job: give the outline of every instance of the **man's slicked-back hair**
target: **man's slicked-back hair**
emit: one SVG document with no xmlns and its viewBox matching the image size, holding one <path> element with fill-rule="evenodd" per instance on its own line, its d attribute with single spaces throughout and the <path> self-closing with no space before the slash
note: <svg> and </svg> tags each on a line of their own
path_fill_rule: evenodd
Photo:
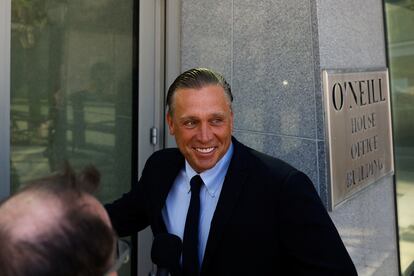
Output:
<svg viewBox="0 0 414 276">
<path fill-rule="evenodd" d="M 169 114 L 172 115 L 174 110 L 174 96 L 176 91 L 180 89 L 200 89 L 206 86 L 211 85 L 217 85 L 222 87 L 228 100 L 230 105 L 232 104 L 233 98 L 230 85 L 228 83 L 222 75 L 210 69 L 204 68 L 194 68 L 184 72 L 178 76 L 168 89 L 167 98 L 166 102 Z"/>
</svg>

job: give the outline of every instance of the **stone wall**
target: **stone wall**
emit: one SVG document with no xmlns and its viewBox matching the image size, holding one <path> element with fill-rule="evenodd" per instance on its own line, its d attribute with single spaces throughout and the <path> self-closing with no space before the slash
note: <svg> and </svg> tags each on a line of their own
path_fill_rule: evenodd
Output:
<svg viewBox="0 0 414 276">
<path fill-rule="evenodd" d="M 302 170 L 311 178 L 323 201 L 327 204 L 327 165 L 321 75 L 323 69 L 357 69 L 386 67 L 382 0 L 320 0 L 314 1 L 292 0 L 182 0 L 181 15 L 181 71 L 194 67 L 208 67 L 222 73 L 230 83 L 234 94 L 235 136 L 244 143 L 258 150 L 283 159 Z M 392 177 L 386 177 L 356 195 L 330 213 L 356 265 L 360 275 L 398 275 L 398 262 L 397 257 L 393 181 Z"/>
</svg>

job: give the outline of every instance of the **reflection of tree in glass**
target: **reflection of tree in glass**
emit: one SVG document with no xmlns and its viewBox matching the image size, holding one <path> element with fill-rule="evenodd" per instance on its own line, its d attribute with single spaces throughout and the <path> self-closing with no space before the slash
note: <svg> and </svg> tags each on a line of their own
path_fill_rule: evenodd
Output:
<svg viewBox="0 0 414 276">
<path fill-rule="evenodd" d="M 88 104 L 96 105 L 97 102 L 112 102 L 113 100 L 112 89 L 114 74 L 113 70 L 110 64 L 103 62 L 97 62 L 90 68 L 90 82 L 87 88 L 73 93 L 70 97 L 73 111 L 73 148 L 81 148 L 85 146 L 85 137 L 87 125 L 86 115 Z"/>
<path fill-rule="evenodd" d="M 71 0 L 68 4 L 68 18 L 71 28 L 79 30 L 95 32 L 106 32 L 115 31 L 119 33 L 129 33 L 131 26 L 130 16 L 128 16 L 133 8 L 132 1 L 106 0 Z M 82 13 L 78 11 L 82 9 Z"/>
<path fill-rule="evenodd" d="M 47 0 L 12 0 L 12 31 L 19 33 L 19 39 L 21 44 L 23 48 L 29 48 L 33 47 L 36 41 L 35 34 L 37 29 L 43 29 L 47 22 L 47 16 L 45 8 Z"/>
</svg>

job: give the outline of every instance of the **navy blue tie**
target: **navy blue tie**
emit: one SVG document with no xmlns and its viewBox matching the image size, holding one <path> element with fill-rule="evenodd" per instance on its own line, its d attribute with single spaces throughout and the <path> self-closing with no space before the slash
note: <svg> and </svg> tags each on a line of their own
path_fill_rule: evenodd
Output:
<svg viewBox="0 0 414 276">
<path fill-rule="evenodd" d="M 198 242 L 199 228 L 200 206 L 200 190 L 203 183 L 202 179 L 199 175 L 195 175 L 190 181 L 191 189 L 191 198 L 189 208 L 187 214 L 185 226 L 184 230 L 183 245 L 183 276 L 195 276 L 199 275 L 200 262 L 199 261 L 198 252 L 199 240 Z"/>
</svg>

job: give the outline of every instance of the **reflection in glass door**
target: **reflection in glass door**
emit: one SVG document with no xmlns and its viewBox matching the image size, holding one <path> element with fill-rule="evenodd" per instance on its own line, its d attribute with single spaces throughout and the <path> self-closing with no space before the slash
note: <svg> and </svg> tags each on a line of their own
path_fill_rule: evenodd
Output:
<svg viewBox="0 0 414 276">
<path fill-rule="evenodd" d="M 391 84 L 395 151 L 395 167 L 398 217 L 399 229 L 400 267 L 403 275 L 414 275 L 414 118 L 414 14 L 414 1 L 385 1 L 385 8 L 387 25 L 390 78 Z"/>
<path fill-rule="evenodd" d="M 134 13 L 134 1 L 98 0 L 12 0 L 11 49 L 11 193 L 15 192 L 22 184 L 31 179 L 46 175 L 60 167 L 63 161 L 67 160 L 77 169 L 91 163 L 98 167 L 102 174 L 101 190 L 98 196 L 103 202 L 111 201 L 130 189 L 133 147 L 132 141 L 133 71 L 133 65 Z M 129 275 L 128 266 L 121 275 Z"/>
</svg>

